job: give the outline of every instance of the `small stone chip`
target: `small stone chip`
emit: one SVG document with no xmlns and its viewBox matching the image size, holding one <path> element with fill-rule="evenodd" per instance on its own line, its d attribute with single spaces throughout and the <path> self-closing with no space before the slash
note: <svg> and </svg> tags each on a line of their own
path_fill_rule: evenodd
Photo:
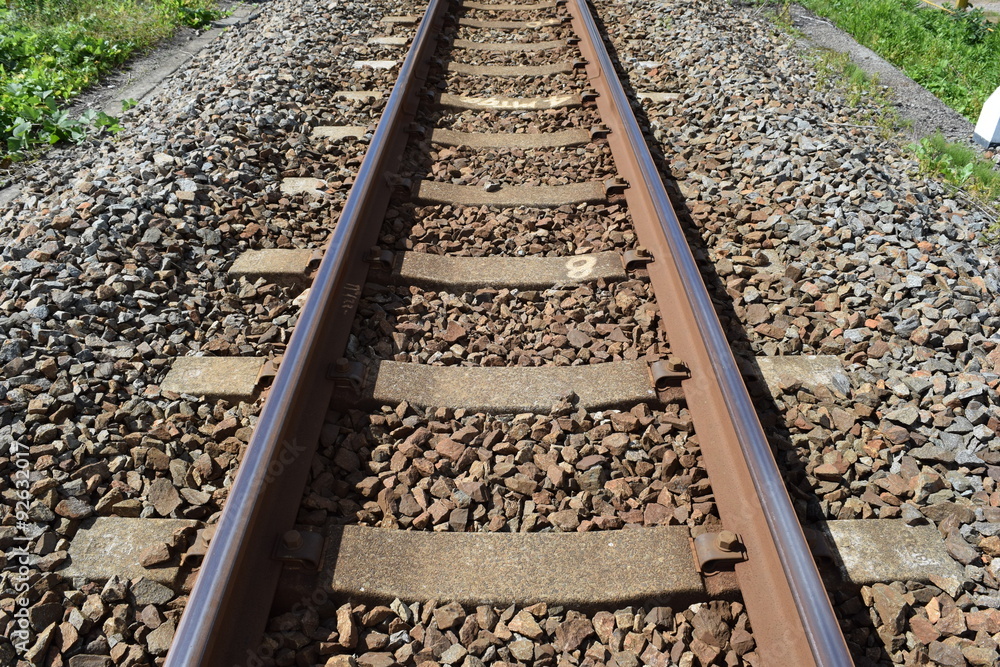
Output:
<svg viewBox="0 0 1000 667">
<path fill-rule="evenodd" d="M 142 566 L 147 568 L 162 564 L 170 561 L 172 557 L 168 545 L 164 542 L 158 542 L 148 547 L 141 552 L 139 558 L 139 562 Z"/>
<path fill-rule="evenodd" d="M 165 586 L 147 578 L 143 577 L 131 587 L 131 592 L 139 606 L 144 606 L 150 604 L 161 605 L 172 599 L 175 595 L 173 591 Z"/>
</svg>

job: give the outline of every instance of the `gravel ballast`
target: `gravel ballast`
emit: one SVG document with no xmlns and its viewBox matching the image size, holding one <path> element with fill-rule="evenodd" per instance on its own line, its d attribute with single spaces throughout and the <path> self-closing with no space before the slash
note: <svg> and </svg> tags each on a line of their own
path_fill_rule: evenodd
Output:
<svg viewBox="0 0 1000 667">
<path fill-rule="evenodd" d="M 217 520 L 260 404 L 229 405 L 169 394 L 158 388 L 174 357 L 192 355 L 280 357 L 297 318 L 301 289 L 227 278 L 226 269 L 244 249 L 319 248 L 325 244 L 366 145 L 311 139 L 312 127 L 331 124 L 375 125 L 382 102 L 329 102 L 328 89 L 390 90 L 395 71 L 352 68 L 356 50 L 343 43 L 381 34 L 380 16 L 419 11 L 420 4 L 402 2 L 325 4 L 277 2 L 266 5 L 254 19 L 222 35 L 123 119 L 125 130 L 113 138 L 55 151 L 23 171 L 20 195 L 0 207 L 0 365 L 0 545 L 4 552 L 0 593 L 0 663 L 30 665 L 161 665 L 192 584 L 182 577 L 172 588 L 144 578 L 103 582 L 68 580 L 58 573 L 81 521 L 93 516 Z M 139 559 L 150 566 L 175 561 L 194 543 L 195 531 L 181 532 L 166 543 L 150 545 Z M 290 177 L 320 178 L 326 186 L 315 194 L 284 195 L 280 181 Z M 15 501 L 23 489 L 27 506 L 15 516 Z M 26 628 L 14 613 L 26 613 Z"/>
<path fill-rule="evenodd" d="M 844 362 L 846 383 L 810 391 L 794 381 L 758 397 L 802 519 L 895 518 L 938 525 L 951 555 L 965 567 L 965 581 L 906 582 L 862 588 L 860 596 L 837 594 L 836 605 L 859 664 L 987 665 L 996 663 L 1000 612 L 998 541 L 1000 457 L 1000 333 L 1000 279 L 996 246 L 981 239 L 991 221 L 973 203 L 953 198 L 941 184 L 917 176 L 917 165 L 858 118 L 875 109 L 852 108 L 841 91 L 816 87 L 817 75 L 793 42 L 770 26 L 753 7 L 682 2 L 598 3 L 599 11 L 634 90 L 676 91 L 676 101 L 643 105 L 643 113 L 679 194 L 674 200 L 691 233 L 734 349 L 752 366 L 753 355 L 833 354 Z"/>
<path fill-rule="evenodd" d="M 162 665 L 192 581 L 167 587 L 148 580 L 70 581 L 57 574 L 80 522 L 93 515 L 217 520 L 260 405 L 205 402 L 158 389 L 174 356 L 261 356 L 279 363 L 302 302 L 300 289 L 228 279 L 224 271 L 244 249 L 323 247 L 367 145 L 312 138 L 312 128 L 325 125 L 375 126 L 385 100 L 330 100 L 331 90 L 389 91 L 398 69 L 354 68 L 355 60 L 402 59 L 404 49 L 366 44 L 370 35 L 411 35 L 414 27 L 379 25 L 381 16 L 420 13 L 421 4 L 405 1 L 315 3 L 277 1 L 215 42 L 125 118 L 125 132 L 111 139 L 57 151 L 25 170 L 20 196 L 0 206 L 0 540 L 0 664 L 56 665 Z M 752 6 L 632 0 L 596 3 L 632 90 L 676 93 L 676 100 L 638 105 L 662 160 L 732 345 L 749 370 L 756 355 L 828 354 L 843 360 L 846 382 L 811 390 L 795 382 L 754 393 L 802 519 L 893 518 L 937 525 L 966 578 L 869 586 L 833 595 L 857 664 L 991 665 L 1000 660 L 1000 278 L 996 247 L 981 240 L 991 221 L 975 206 L 921 176 L 899 146 L 876 135 L 836 87 L 820 87 L 809 61 Z M 298 520 L 309 527 L 331 520 L 413 530 L 609 530 L 634 524 L 710 526 L 719 521 L 686 411 L 673 406 L 587 414 L 567 399 L 548 414 L 499 417 L 406 406 L 328 414 L 319 453 L 329 469 L 311 480 Z M 502 609 L 395 603 L 386 607 L 326 601 L 305 613 L 272 618 L 266 643 L 274 664 L 647 664 L 714 665 L 758 664 L 747 617 L 739 602 L 584 612 L 544 606 Z M 484 297 L 404 290 L 369 291 L 364 298 L 384 337 L 356 330 L 352 353 L 427 363 L 570 364 L 641 355 L 662 345 L 643 279 L 616 284 Z M 429 206 L 395 200 L 379 241 L 387 248 L 459 255 L 566 255 L 632 248 L 636 240 L 621 202 L 549 209 Z M 435 149 L 463 163 L 454 175 L 411 162 L 406 175 L 482 185 L 484 179 L 561 179 L 534 165 L 558 152 L 588 165 L 567 170 L 570 181 L 601 177 L 609 167 L 604 143 L 579 148 L 512 152 Z M 439 125 L 465 131 L 533 132 L 594 125 L 592 108 L 517 113 L 445 112 Z M 15 653 L 17 547 L 27 537 L 27 651 Z M 574 47 L 526 55 L 464 51 L 470 63 L 549 63 L 579 56 Z M 142 556 L 152 564 L 181 556 L 196 536 L 185 530 Z M 27 522 L 17 523 L 15 472 L 22 449 L 29 460 Z M 482 95 L 518 90 L 547 91 L 547 82 L 497 79 L 479 88 Z M 280 190 L 284 177 L 323 180 L 316 193 L 289 195 Z M 499 29 L 461 28 L 459 38 L 510 41 Z M 509 330 L 492 326 L 512 303 L 527 319 Z M 561 328 L 534 335 L 532 318 L 565 317 Z M 484 341 L 478 353 L 450 348 L 474 332 Z M 570 36 L 567 27 L 537 29 L 530 40 Z M 613 306 L 633 322 L 600 319 Z"/>
</svg>

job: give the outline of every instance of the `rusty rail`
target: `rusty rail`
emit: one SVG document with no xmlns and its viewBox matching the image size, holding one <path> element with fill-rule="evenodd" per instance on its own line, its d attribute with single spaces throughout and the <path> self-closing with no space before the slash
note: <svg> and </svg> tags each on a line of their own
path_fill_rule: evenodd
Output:
<svg viewBox="0 0 1000 667">
<path fill-rule="evenodd" d="M 639 240 L 655 258 L 647 267 L 658 302 L 673 313 L 664 317 L 671 346 L 693 371 L 683 385 L 721 517 L 726 527 L 742 535 L 749 559 L 736 565 L 736 573 L 764 664 L 835 667 L 854 664 L 765 436 L 697 266 L 596 23 L 584 0 L 570 0 L 569 7 L 593 87 L 599 94 L 597 103 L 610 130 L 609 139 L 617 169 L 630 184 L 625 193 Z"/>
<path fill-rule="evenodd" d="M 414 114 L 447 0 L 430 0 L 339 220 L 293 334 L 241 465 L 167 657 L 167 667 L 216 667 L 254 663 L 252 650 L 264 629 L 282 565 L 272 555 L 277 539 L 292 527 L 323 420 L 311 416 L 327 414 L 334 384 L 327 377 L 328 368 L 343 354 L 367 269 L 363 251 L 374 245 L 392 189 L 384 174 L 393 172 L 406 140 L 406 129 Z"/>
<path fill-rule="evenodd" d="M 759 651 L 766 664 L 837 666 L 853 664 L 766 440 L 697 267 L 586 0 L 571 0 L 569 5 L 602 115 L 612 130 L 609 139 L 617 167 L 631 185 L 625 193 L 640 241 L 654 256 L 648 270 L 658 300 L 663 306 L 671 346 L 693 371 L 684 386 L 721 516 L 727 528 L 742 534 L 749 560 L 736 565 L 736 575 L 750 614 Z M 264 628 L 283 564 L 271 556 L 281 535 L 292 527 L 323 420 L 310 417 L 326 414 L 334 388 L 327 371 L 343 353 L 367 271 L 364 252 L 375 243 L 392 187 L 383 175 L 395 171 L 448 0 L 430 0 L 316 277 L 236 479 L 167 658 L 168 667 L 253 665 L 255 643 Z"/>
</svg>

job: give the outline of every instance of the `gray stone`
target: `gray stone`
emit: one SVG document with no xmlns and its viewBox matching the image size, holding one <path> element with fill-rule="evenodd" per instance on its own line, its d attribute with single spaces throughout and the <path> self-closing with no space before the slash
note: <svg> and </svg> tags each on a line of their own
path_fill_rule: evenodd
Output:
<svg viewBox="0 0 1000 667">
<path fill-rule="evenodd" d="M 441 655 L 440 660 L 443 664 L 452 665 L 462 660 L 468 652 L 461 644 L 454 644 Z"/>
<path fill-rule="evenodd" d="M 150 604 L 157 605 L 161 605 L 167 602 L 174 597 L 174 592 L 169 588 L 144 576 L 132 585 L 131 592 L 139 606 L 144 606 Z"/>
<path fill-rule="evenodd" d="M 69 658 L 68 663 L 69 667 L 112 667 L 114 663 L 109 656 L 99 655 L 77 655 Z"/>
<path fill-rule="evenodd" d="M 173 639 L 175 631 L 175 624 L 172 618 L 160 625 L 146 636 L 146 642 L 149 652 L 155 656 L 161 656 L 166 654 Z"/>
</svg>

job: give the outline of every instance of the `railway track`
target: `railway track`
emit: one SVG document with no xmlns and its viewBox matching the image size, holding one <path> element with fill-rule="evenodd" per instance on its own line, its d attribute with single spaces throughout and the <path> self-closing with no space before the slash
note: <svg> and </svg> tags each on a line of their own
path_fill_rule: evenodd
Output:
<svg viewBox="0 0 1000 667">
<path fill-rule="evenodd" d="M 0 665 L 99 667 L 164 664 L 184 608 L 189 609 L 170 659 L 183 664 L 305 665 L 478 664 L 750 665 L 825 661 L 808 635 L 811 610 L 771 598 L 802 583 L 779 562 L 767 511 L 787 486 L 855 664 L 995 665 L 1000 634 L 998 510 L 996 252 L 970 241 L 985 225 L 934 185 L 902 175 L 898 150 L 862 139 L 836 87 L 812 87 L 812 65 L 780 52 L 788 47 L 751 8 L 648 0 L 592 5 L 660 170 L 779 463 L 777 480 L 757 424 L 727 419 L 747 402 L 654 169 L 630 147 L 645 147 L 605 73 L 610 71 L 577 7 L 432 6 L 440 32 L 421 26 L 423 5 L 406 0 L 296 4 L 278 0 L 177 76 L 112 140 L 41 161 L 13 202 L 0 205 L 3 286 L 0 362 L 0 549 Z M 276 366 L 283 367 L 252 445 L 246 452 Z M 403 77 L 397 96 L 387 95 L 399 72 L 424 72 L 424 81 Z M 744 475 L 757 451 L 770 472 Z M 334 230 L 322 276 L 313 275 Z M 752 499 L 760 478 L 775 483 Z"/>
<path fill-rule="evenodd" d="M 271 608 L 292 608 L 318 590 L 347 599 L 562 605 L 596 607 L 617 602 L 693 602 L 738 594 L 746 606 L 757 654 L 764 664 L 845 665 L 852 661 L 798 522 L 695 263 L 590 10 L 584 2 L 498 5 L 433 1 L 419 22 L 397 81 L 313 283 L 167 657 L 168 665 L 243 664 L 253 658 Z M 548 488 L 604 483 L 607 448 L 568 447 L 568 434 L 599 422 L 609 408 L 653 428 L 650 439 L 665 443 L 631 478 L 667 477 L 679 444 L 687 447 L 688 486 L 702 478 L 700 504 L 642 530 L 614 530 L 623 523 L 592 512 L 517 514 L 487 510 L 494 489 L 462 482 L 460 471 L 521 467 L 503 488 L 539 504 L 547 490 L 523 472 L 539 441 L 551 446 Z M 484 214 L 499 231 L 510 217 L 528 218 L 537 243 L 496 252 L 468 242 Z M 334 515 L 320 526 L 299 510 L 303 496 L 335 498 L 320 508 L 350 507 L 333 472 L 363 489 L 358 526 Z M 616 241 L 598 253 L 564 239 L 588 233 L 572 227 L 588 215 L 617 229 Z M 439 438 L 406 410 L 431 410 L 440 425 L 475 412 L 488 415 L 476 426 Z M 555 427 L 520 429 L 522 441 L 486 429 L 512 415 L 527 425 L 535 412 L 568 415 Z M 479 508 L 433 503 L 448 494 L 399 479 L 419 476 L 406 460 L 422 456 L 426 473 Z M 343 415 L 367 409 L 369 427 L 381 425 L 391 445 L 365 449 L 359 419 Z M 538 335 L 512 334 L 504 321 L 525 312 Z M 596 293 L 609 313 L 592 317 L 572 305 Z M 444 238 L 454 239 L 452 255 L 410 250 Z M 489 160 L 497 160 L 496 177 L 468 177 Z M 582 514 L 588 532 L 527 532 L 547 527 L 578 528 Z M 640 447 L 626 429 L 616 456 Z M 562 175 L 531 160 L 563 159 Z M 603 576 L 580 578 L 579 560 Z M 471 341 L 475 319 L 488 334 Z M 479 453 L 499 442 L 497 459 Z M 367 464 L 375 478 L 357 472 Z"/>
<path fill-rule="evenodd" d="M 843 665 L 853 660 L 701 277 L 591 11 L 581 0 L 520 5 L 433 1 L 422 17 L 391 17 L 386 24 L 410 27 L 373 44 L 409 50 L 320 265 L 232 488 L 211 496 L 226 508 L 215 526 L 208 493 L 185 494 L 183 538 L 173 534 L 171 551 L 187 551 L 180 569 L 203 562 L 166 662 L 173 665 L 352 663 L 355 652 L 363 664 L 438 661 L 448 664 L 585 662 L 652 663 Z M 35 555 L 79 547 L 90 529 L 71 536 L 91 511 L 68 501 L 57 504 L 67 538 L 35 544 Z M 109 495 L 97 512 L 127 518 L 116 548 L 152 514 L 138 501 Z M 162 481 L 145 486 L 157 514 L 180 518 Z M 205 454 L 188 469 L 197 484 L 222 477 Z M 32 622 L 59 622 L 55 594 L 48 592 Z M 317 128 L 315 140 L 358 137 L 366 127 Z M 149 450 L 140 465 L 176 476 L 168 456 Z M 132 569 L 136 603 L 162 594 Z M 309 167 L 288 166 L 289 187 L 310 187 Z M 31 651 L 40 665 L 54 637 L 50 627 Z M 141 640 L 166 622 L 147 608 Z M 179 548 L 204 520 L 212 524 L 189 549 Z M 112 638 L 125 618 L 118 608 L 103 630 Z M 331 96 L 364 101 L 378 91 L 353 90 Z M 390 61 L 367 61 L 359 81 L 389 65 Z M 58 498 L 36 474 L 32 493 Z M 86 467 L 89 488 L 109 474 Z M 102 590 L 115 603 L 120 580 Z M 197 203 L 201 182 L 183 193 Z"/>
</svg>

